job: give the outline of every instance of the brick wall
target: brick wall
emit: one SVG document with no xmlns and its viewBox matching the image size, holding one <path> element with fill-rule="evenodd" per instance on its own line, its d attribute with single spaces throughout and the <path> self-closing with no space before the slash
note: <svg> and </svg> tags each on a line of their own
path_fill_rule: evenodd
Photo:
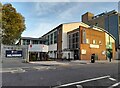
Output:
<svg viewBox="0 0 120 88">
<path fill-rule="evenodd" d="M 106 50 L 105 41 L 105 33 L 100 31 L 95 30 L 82 27 L 80 27 L 80 33 L 81 41 L 79 42 L 81 42 L 80 46 L 80 50 L 86 50 L 86 54 L 82 54 L 82 53 L 81 51 L 80 58 L 82 60 L 90 60 L 91 58 L 91 54 L 95 53 L 96 54 L 98 55 L 98 60 L 106 60 L 106 56 L 101 53 Z M 85 29 L 86 35 L 86 39 L 89 39 L 89 44 L 82 44 L 83 35 L 82 34 L 82 30 Z M 90 48 L 90 44 L 93 44 L 93 40 L 96 40 L 96 45 L 100 47 L 98 48 Z M 99 44 L 99 42 L 100 41 L 103 43 Z"/>
</svg>

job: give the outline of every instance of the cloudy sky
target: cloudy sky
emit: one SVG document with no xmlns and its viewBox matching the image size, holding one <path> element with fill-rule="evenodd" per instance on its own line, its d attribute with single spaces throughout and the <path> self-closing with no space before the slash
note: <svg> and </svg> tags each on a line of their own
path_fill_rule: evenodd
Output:
<svg viewBox="0 0 120 88">
<path fill-rule="evenodd" d="M 118 10 L 118 3 L 116 2 L 11 2 L 11 3 L 17 10 L 20 13 L 25 17 L 26 29 L 23 33 L 22 36 L 25 37 L 39 37 L 51 30 L 53 28 L 62 23 L 76 22 L 80 22 L 81 20 L 81 15 L 87 12 L 91 12 L 95 14 L 95 15 L 99 14 L 103 12 L 114 10 Z"/>
</svg>

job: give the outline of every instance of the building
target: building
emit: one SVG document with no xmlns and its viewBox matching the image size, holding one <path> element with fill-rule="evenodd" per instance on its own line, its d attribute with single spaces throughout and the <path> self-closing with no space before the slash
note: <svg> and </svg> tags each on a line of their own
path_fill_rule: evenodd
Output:
<svg viewBox="0 0 120 88">
<path fill-rule="evenodd" d="M 95 25 L 100 27 L 104 29 L 113 35 L 116 39 L 116 50 L 119 49 L 120 49 L 120 40 L 119 42 L 120 36 L 120 15 L 117 11 L 113 10 L 114 11 L 106 12 L 102 13 L 95 16 L 93 13 L 88 12 L 82 15 L 82 22 L 83 22 L 89 25 Z"/>
<path fill-rule="evenodd" d="M 67 32 L 71 31 L 78 28 L 81 24 L 81 26 L 86 26 L 84 27 L 89 26 L 81 22 L 74 22 L 72 23 L 65 23 L 61 24 L 50 31 L 42 36 L 41 38 L 45 38 L 43 39 L 47 40 L 45 44 L 49 45 L 48 46 L 48 54 L 50 58 L 65 58 L 67 53 L 65 50 L 68 49 L 67 40 Z"/>
<path fill-rule="evenodd" d="M 48 51 L 48 47 L 49 46 L 45 45 L 45 41 L 47 40 L 41 38 L 37 38 L 27 37 L 22 37 L 21 39 L 20 37 L 19 43 L 18 41 L 17 45 L 26 46 L 28 50 L 28 54 L 29 58 L 28 57 L 29 61 L 34 61 L 39 60 L 37 61 L 43 60 L 47 60 L 48 59 L 47 56 Z"/>
<path fill-rule="evenodd" d="M 94 54 L 96 55 L 96 59 L 99 60 L 105 60 L 107 59 L 106 54 L 107 51 L 108 53 L 108 50 L 111 50 L 113 55 L 113 58 L 115 58 L 115 38 L 113 36 L 103 29 L 95 26 L 93 27 L 89 27 L 91 26 L 87 27 L 79 26 L 80 27 L 76 29 L 67 33 L 68 37 L 68 47 L 69 45 L 68 49 L 71 53 L 68 54 L 68 57 L 71 58 L 77 59 L 79 58 L 81 60 L 89 60 L 91 59 L 91 55 Z M 110 43 L 113 45 L 111 46 L 109 46 L 108 43 Z M 109 41 L 108 37 L 109 39 L 110 37 L 110 42 Z M 72 58 L 71 56 L 72 54 Z"/>
<path fill-rule="evenodd" d="M 25 45 L 38 44 L 44 44 L 46 40 L 39 38 L 26 37 L 21 37 L 17 44 L 20 45 Z"/>
<path fill-rule="evenodd" d="M 50 31 L 42 36 L 41 38 L 43 38 L 47 41 L 44 43 L 48 45 L 48 54 L 50 58 L 56 58 L 60 59 L 63 58 L 68 59 L 83 60 L 90 60 L 91 56 L 91 54 L 95 53 L 98 57 L 99 60 L 106 60 L 106 52 L 110 49 L 113 53 L 113 57 L 115 57 L 115 38 L 108 32 L 101 28 L 97 27 L 92 27 L 82 22 L 76 22 L 72 23 L 67 23 L 61 24 Z"/>
</svg>

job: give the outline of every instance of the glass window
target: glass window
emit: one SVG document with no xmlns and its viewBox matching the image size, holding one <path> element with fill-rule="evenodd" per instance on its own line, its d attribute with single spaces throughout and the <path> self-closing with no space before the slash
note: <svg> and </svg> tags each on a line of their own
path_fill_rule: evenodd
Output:
<svg viewBox="0 0 120 88">
<path fill-rule="evenodd" d="M 97 41 L 95 40 L 93 40 L 93 44 L 97 44 Z"/>
<path fill-rule="evenodd" d="M 73 34 L 73 39 L 75 36 L 75 34 Z"/>
<path fill-rule="evenodd" d="M 76 37 L 78 37 L 78 31 L 76 34 Z"/>
<path fill-rule="evenodd" d="M 57 43 L 57 31 L 55 31 L 54 34 L 54 44 Z"/>
<path fill-rule="evenodd" d="M 90 43 L 89 39 L 86 39 L 86 43 L 89 44 Z"/>
<path fill-rule="evenodd" d="M 34 40 L 33 39 L 32 44 L 38 44 L 38 40 Z"/>
<path fill-rule="evenodd" d="M 69 40 L 71 37 L 71 35 L 69 35 Z"/>
<path fill-rule="evenodd" d="M 47 40 L 49 46 L 49 34 L 48 36 L 48 42 Z"/>
<path fill-rule="evenodd" d="M 30 40 L 28 40 L 24 39 L 23 41 L 23 45 L 29 45 L 30 44 Z"/>
<path fill-rule="evenodd" d="M 53 44 L 53 34 L 52 32 L 50 39 L 50 44 Z"/>
<path fill-rule="evenodd" d="M 102 41 L 99 41 L 99 44 L 102 45 Z"/>
</svg>

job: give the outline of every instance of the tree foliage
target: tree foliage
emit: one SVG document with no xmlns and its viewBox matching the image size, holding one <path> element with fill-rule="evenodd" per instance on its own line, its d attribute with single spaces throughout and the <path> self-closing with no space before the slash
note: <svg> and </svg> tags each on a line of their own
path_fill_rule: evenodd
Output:
<svg viewBox="0 0 120 88">
<path fill-rule="evenodd" d="M 0 24 L 2 21 L 2 4 L 0 2 Z"/>
<path fill-rule="evenodd" d="M 2 26 L 3 34 L 2 32 L 3 36 L 2 43 L 5 44 L 10 45 L 15 43 L 17 39 L 19 39 L 20 38 L 22 33 L 25 29 L 25 22 L 24 18 L 21 14 L 17 12 L 15 8 L 10 4 L 4 4 L 2 7 Z"/>
</svg>

